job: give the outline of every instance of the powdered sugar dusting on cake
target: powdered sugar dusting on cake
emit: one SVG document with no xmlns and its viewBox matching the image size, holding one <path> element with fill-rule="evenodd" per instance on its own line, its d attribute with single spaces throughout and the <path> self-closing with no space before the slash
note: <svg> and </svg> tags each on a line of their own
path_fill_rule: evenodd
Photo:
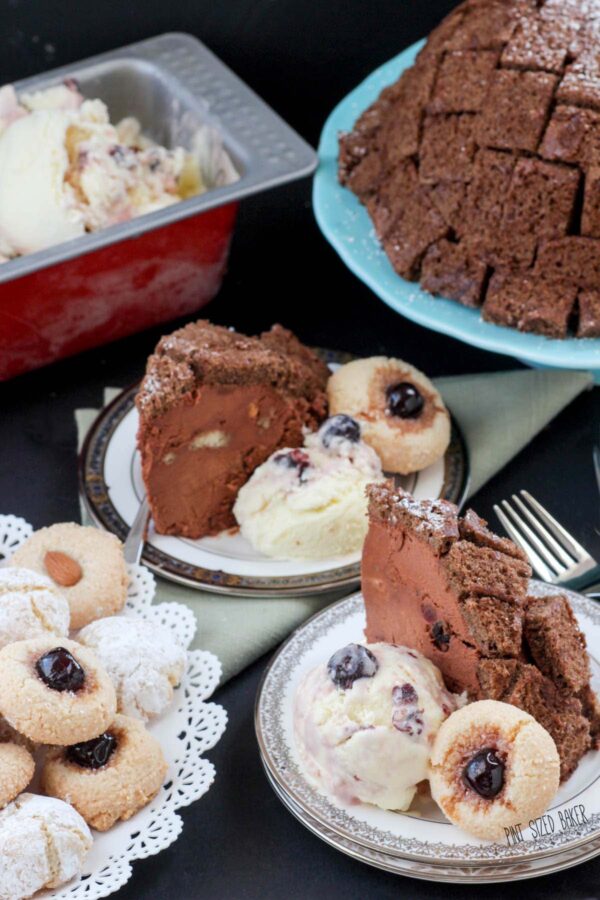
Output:
<svg viewBox="0 0 600 900">
<path fill-rule="evenodd" d="M 417 500 L 404 490 L 397 488 L 396 489 L 391 481 L 377 485 L 370 485 L 368 489 L 370 517 L 395 525 L 401 523 L 414 533 L 428 540 L 441 552 L 447 551 L 450 545 L 459 538 L 458 521 L 458 510 L 455 505 L 443 499 L 431 500 Z"/>
<path fill-rule="evenodd" d="M 202 320 L 187 325 L 160 340 L 153 355 L 149 356 L 146 372 L 136 399 L 137 408 L 144 419 L 151 419 L 178 404 L 184 394 L 192 394 L 206 384 L 225 385 L 268 384 L 286 391 L 292 396 L 312 400 L 319 391 L 323 391 L 329 374 L 327 366 L 312 351 L 305 347 L 287 330 L 276 325 L 269 331 L 257 337 L 249 337 L 229 329 Z"/>
</svg>

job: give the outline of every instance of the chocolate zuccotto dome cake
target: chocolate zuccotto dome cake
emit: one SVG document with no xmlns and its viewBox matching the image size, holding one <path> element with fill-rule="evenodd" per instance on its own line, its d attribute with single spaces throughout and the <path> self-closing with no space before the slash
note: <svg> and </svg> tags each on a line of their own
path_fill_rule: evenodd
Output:
<svg viewBox="0 0 600 900">
<path fill-rule="evenodd" d="M 461 518 L 455 505 L 445 501 L 418 501 L 389 483 L 369 486 L 369 529 L 363 550 L 362 587 L 366 610 L 366 640 L 372 644 L 381 641 L 415 648 L 432 661 L 441 671 L 448 687 L 457 692 L 467 691 L 471 700 L 494 699 L 515 705 L 532 715 L 553 736 L 561 761 L 561 778 L 567 778 L 589 747 L 596 745 L 600 734 L 600 706 L 590 683 L 590 666 L 585 640 L 565 596 L 529 597 L 528 590 L 531 571 L 522 551 L 511 541 L 494 535 L 471 509 Z"/>
<path fill-rule="evenodd" d="M 404 278 L 420 282 L 425 290 L 482 309 L 483 317 L 492 322 L 554 337 L 600 337 L 600 8 L 600 0 L 468 0 L 457 7 L 430 36 L 415 63 L 359 117 L 352 131 L 340 138 L 339 178 L 366 205 L 378 236 L 395 270 Z"/>
<path fill-rule="evenodd" d="M 301 446 L 305 428 L 314 432 L 327 415 L 326 386 L 329 374 L 328 366 L 290 332 L 278 325 L 256 338 L 199 320 L 161 339 L 149 362 L 136 399 L 139 418 L 137 441 L 142 461 L 142 472 L 156 531 L 198 539 L 237 525 L 232 510 L 238 491 L 255 469 L 278 448 Z"/>
</svg>

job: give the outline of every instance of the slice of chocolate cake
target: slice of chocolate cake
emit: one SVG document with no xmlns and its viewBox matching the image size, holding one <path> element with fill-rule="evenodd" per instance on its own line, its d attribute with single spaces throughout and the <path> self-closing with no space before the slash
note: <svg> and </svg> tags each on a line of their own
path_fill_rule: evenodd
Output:
<svg viewBox="0 0 600 900">
<path fill-rule="evenodd" d="M 439 667 L 451 691 L 466 691 L 471 699 L 499 699 L 529 711 L 552 735 L 560 753 L 562 778 L 566 778 L 599 735 L 600 705 L 590 685 L 590 670 L 585 641 L 566 598 L 561 596 L 527 597 L 531 571 L 523 553 L 512 541 L 494 535 L 471 509 L 461 518 L 455 505 L 444 501 L 418 501 L 389 483 L 369 486 L 369 530 L 363 550 L 362 585 L 367 617 L 366 638 L 369 642 L 384 641 L 417 649 Z"/>
<path fill-rule="evenodd" d="M 580 700 L 571 694 L 562 691 L 534 665 L 514 659 L 500 660 L 482 659 L 479 668 L 479 679 L 481 687 L 481 696 L 487 699 L 496 699 L 522 708 L 536 719 L 553 736 L 561 762 L 561 780 L 565 780 L 574 770 L 581 758 L 591 746 L 589 717 Z"/>
<path fill-rule="evenodd" d="M 162 338 L 149 361 L 136 401 L 139 414 L 138 447 L 141 454 L 143 475 L 156 531 L 193 538 L 212 535 L 235 525 L 232 509 L 238 490 L 276 448 L 301 446 L 304 428 L 315 430 L 327 414 L 326 388 L 329 371 L 326 365 L 288 331 L 277 325 L 259 337 L 248 337 L 201 320 Z"/>
</svg>

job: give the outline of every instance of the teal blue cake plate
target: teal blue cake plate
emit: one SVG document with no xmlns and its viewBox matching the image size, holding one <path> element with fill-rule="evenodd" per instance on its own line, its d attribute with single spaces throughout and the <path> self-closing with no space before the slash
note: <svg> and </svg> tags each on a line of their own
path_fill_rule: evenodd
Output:
<svg viewBox="0 0 600 900">
<path fill-rule="evenodd" d="M 476 347 L 514 357 L 532 367 L 592 370 L 596 381 L 600 383 L 600 339 L 551 339 L 498 326 L 483 321 L 478 310 L 469 309 L 449 300 L 436 298 L 396 274 L 375 235 L 371 221 L 365 209 L 351 192 L 340 185 L 337 178 L 338 134 L 351 129 L 358 115 L 375 100 L 383 88 L 396 80 L 413 62 L 422 41 L 407 49 L 372 73 L 337 105 L 325 123 L 319 145 L 319 166 L 314 180 L 313 199 L 315 213 L 319 227 L 345 263 L 371 290 L 395 311 L 423 326 L 448 335 Z"/>
</svg>

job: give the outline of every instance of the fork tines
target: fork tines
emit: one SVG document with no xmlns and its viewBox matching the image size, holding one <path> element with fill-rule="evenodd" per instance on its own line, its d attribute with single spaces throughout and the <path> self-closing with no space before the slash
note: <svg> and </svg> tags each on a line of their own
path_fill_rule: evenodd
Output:
<svg viewBox="0 0 600 900">
<path fill-rule="evenodd" d="M 556 519 L 527 491 L 521 490 L 519 496 L 512 494 L 512 505 L 504 499 L 499 506 L 495 504 L 494 509 L 500 521 L 511 538 L 525 551 L 533 568 L 540 578 L 548 582 L 559 583 L 581 575 L 595 567 L 595 561 L 590 555 Z"/>
</svg>

